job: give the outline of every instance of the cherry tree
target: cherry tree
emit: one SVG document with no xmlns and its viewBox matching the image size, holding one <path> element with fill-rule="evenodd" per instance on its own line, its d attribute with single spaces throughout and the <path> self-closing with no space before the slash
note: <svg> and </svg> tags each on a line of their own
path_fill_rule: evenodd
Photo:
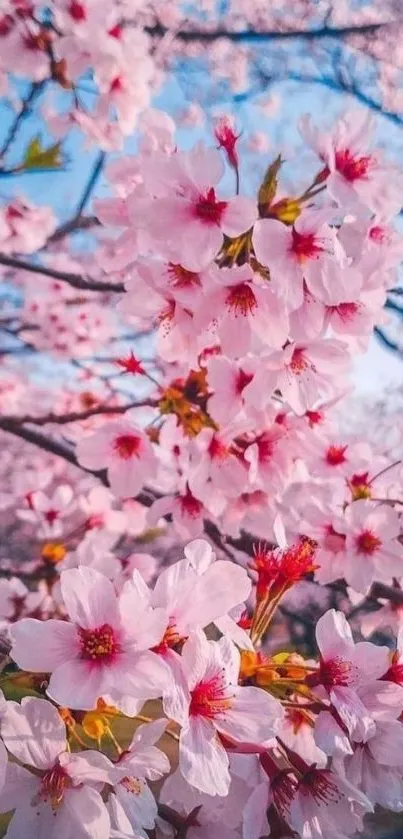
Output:
<svg viewBox="0 0 403 839">
<path fill-rule="evenodd" d="M 365 351 L 374 329 L 383 330 L 386 307 L 397 306 L 402 239 L 396 221 L 401 209 L 403 173 L 376 141 L 374 111 L 388 110 L 398 69 L 387 70 L 400 7 L 392 3 L 355 8 L 347 4 L 228 4 L 225 12 L 208 3 L 184 11 L 182 4 L 59 0 L 51 5 L 9 0 L 0 17 L 2 92 L 13 113 L 0 152 L 3 182 L 15 184 L 52 172 L 54 187 L 69 162 L 70 137 L 91 146 L 95 154 L 78 205 L 65 212 L 12 188 L 1 209 L 0 504 L 3 534 L 0 559 L 1 670 L 0 677 L 0 810 L 7 839 L 31 835 L 62 839 L 266 839 L 346 839 L 363 830 L 375 808 L 403 812 L 403 592 L 401 427 L 373 429 L 350 422 L 353 359 Z M 252 152 L 265 150 L 262 134 L 247 144 L 233 113 L 212 114 L 199 134 L 196 128 L 216 91 L 227 89 L 234 98 L 281 75 L 313 73 L 305 45 L 314 44 L 315 79 L 330 85 L 321 50 L 340 44 L 344 56 L 339 85 L 360 100 L 326 126 L 307 114 L 296 125 L 310 163 L 295 177 L 279 148 L 265 162 L 256 191 L 250 177 Z M 175 78 L 190 87 L 200 64 L 214 75 L 210 92 L 199 98 L 196 87 L 179 125 L 168 107 L 155 107 L 155 95 Z M 368 37 L 380 77 L 369 82 L 353 68 Z M 398 100 L 393 101 L 393 121 L 400 121 Z"/>
</svg>

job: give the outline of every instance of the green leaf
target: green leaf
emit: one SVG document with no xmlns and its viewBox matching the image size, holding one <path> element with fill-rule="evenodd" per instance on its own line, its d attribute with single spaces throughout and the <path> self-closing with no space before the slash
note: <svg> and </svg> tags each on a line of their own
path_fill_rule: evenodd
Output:
<svg viewBox="0 0 403 839">
<path fill-rule="evenodd" d="M 62 143 L 59 141 L 47 147 L 43 146 L 39 135 L 30 141 L 25 153 L 21 166 L 22 170 L 27 171 L 35 169 L 61 169 L 63 165 Z"/>
<path fill-rule="evenodd" d="M 283 162 L 280 154 L 278 157 L 269 165 L 262 183 L 259 189 L 258 196 L 258 203 L 261 217 L 264 217 L 274 198 L 277 190 L 278 182 L 278 173 Z"/>
</svg>

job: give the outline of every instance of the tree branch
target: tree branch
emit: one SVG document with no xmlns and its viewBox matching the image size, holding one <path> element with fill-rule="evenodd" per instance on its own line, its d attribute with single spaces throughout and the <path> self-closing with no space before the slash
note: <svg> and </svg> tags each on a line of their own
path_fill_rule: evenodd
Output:
<svg viewBox="0 0 403 839">
<path fill-rule="evenodd" d="M 77 209 L 75 217 L 78 220 L 81 216 L 84 209 L 91 196 L 103 169 L 106 157 L 106 152 L 101 151 L 97 157 L 92 173 L 91 173 L 87 184 L 85 188 Z"/>
<path fill-rule="evenodd" d="M 370 599 L 385 599 L 396 605 L 403 605 L 403 590 L 396 587 L 391 586 L 378 582 L 373 582 L 369 595 Z"/>
<path fill-rule="evenodd" d="M 32 83 L 30 90 L 26 99 L 22 102 L 22 106 L 19 112 L 13 121 L 0 152 L 0 158 L 4 157 L 16 136 L 23 121 L 30 113 L 35 100 L 42 90 L 47 81 L 46 79 L 44 81 Z"/>
<path fill-rule="evenodd" d="M 159 400 L 145 399 L 141 401 L 135 401 L 122 405 L 114 405 L 104 404 L 84 411 L 61 414 L 50 413 L 43 416 L 31 416 L 27 415 L 21 416 L 4 416 L 0 419 L 11 423 L 23 425 L 27 423 L 39 426 L 43 426 L 47 424 L 57 424 L 62 425 L 78 421 L 82 421 L 97 415 L 121 415 L 133 408 L 140 407 L 156 407 Z"/>
<path fill-rule="evenodd" d="M 92 475 L 102 482 L 104 486 L 109 487 L 106 470 L 95 471 L 87 469 L 80 464 L 72 448 L 64 443 L 48 437 L 40 432 L 29 428 L 14 419 L 0 416 L 0 429 L 36 446 L 43 450 L 63 459 L 74 466 Z M 206 519 L 204 523 L 204 531 L 211 539 L 230 559 L 235 560 L 226 545 L 228 544 L 235 548 L 253 556 L 253 547 L 255 540 L 251 534 L 243 532 L 240 538 L 223 537 L 214 523 Z M 152 490 L 146 488 L 136 496 L 136 500 L 144 506 L 149 508 L 160 495 Z"/>
<path fill-rule="evenodd" d="M 60 225 L 52 235 L 47 240 L 45 247 L 55 242 L 59 241 L 71 233 L 89 229 L 93 227 L 100 226 L 100 222 L 96 216 L 81 216 L 79 217 L 75 215 L 73 218 Z"/>
<path fill-rule="evenodd" d="M 341 82 L 329 76 L 316 76 L 308 74 L 302 74 L 286 72 L 283 74 L 273 74 L 269 75 L 262 70 L 259 75 L 259 83 L 256 87 L 234 97 L 235 101 L 239 102 L 247 100 L 253 95 L 259 94 L 264 86 L 273 82 L 286 81 L 292 81 L 300 83 L 324 86 L 338 93 L 347 93 L 355 97 L 358 101 L 369 109 L 377 113 L 399 126 L 403 126 L 403 117 L 396 113 L 384 110 L 382 104 L 373 99 L 355 87 Z"/>
<path fill-rule="evenodd" d="M 176 32 L 159 24 L 144 29 L 151 37 L 162 38 L 166 35 L 172 35 L 178 40 L 185 42 L 197 42 L 208 43 L 221 39 L 225 39 L 235 42 L 286 40 L 300 38 L 306 40 L 314 40 L 326 38 L 344 38 L 357 34 L 374 34 L 379 30 L 385 27 L 396 25 L 399 21 L 393 21 L 389 20 L 359 25 L 345 26 L 324 26 L 314 29 L 280 30 L 247 30 L 236 31 L 219 28 L 212 30 L 188 29 L 180 29 Z"/>
<path fill-rule="evenodd" d="M 399 355 L 403 354 L 401 349 L 396 342 L 390 339 L 380 327 L 374 327 L 374 333 L 383 345 L 387 347 L 387 349 L 391 350 Z"/>
<path fill-rule="evenodd" d="M 83 469 L 78 462 L 73 449 L 69 446 L 61 442 L 48 437 L 40 432 L 35 431 L 17 423 L 12 419 L 0 417 L 0 429 L 36 446 L 49 453 L 60 457 L 71 464 L 81 469 Z M 100 479 L 105 485 L 105 480 Z"/>
<path fill-rule="evenodd" d="M 123 283 L 114 283 L 103 281 L 91 280 L 87 280 L 84 276 L 51 268 L 45 266 L 27 262 L 24 260 L 3 254 L 0 254 L 0 264 L 12 268 L 19 270 L 24 270 L 32 273 L 39 274 L 64 282 L 75 288 L 85 291 L 89 291 L 112 292 L 121 293 L 125 291 Z"/>
</svg>

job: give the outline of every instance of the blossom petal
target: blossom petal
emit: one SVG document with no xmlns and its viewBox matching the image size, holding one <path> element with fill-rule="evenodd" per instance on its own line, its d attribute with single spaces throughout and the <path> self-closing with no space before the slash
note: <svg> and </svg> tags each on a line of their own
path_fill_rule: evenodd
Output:
<svg viewBox="0 0 403 839">
<path fill-rule="evenodd" d="M 82 566 L 76 569 L 71 569 L 61 572 L 61 590 L 66 609 L 72 621 L 84 629 L 91 629 L 99 627 L 106 623 L 113 626 L 119 623 L 116 594 L 112 583 L 102 574 L 89 567 Z"/>
<path fill-rule="evenodd" d="M 47 673 L 52 671 L 69 658 L 74 658 L 78 652 L 77 630 L 75 626 L 64 621 L 51 619 L 46 621 L 42 621 L 30 618 L 24 618 L 10 627 L 10 633 L 13 646 L 10 655 L 20 668 L 27 671 Z"/>
<path fill-rule="evenodd" d="M 1 724 L 1 732 L 3 740 L 7 748 L 19 761 L 40 769 L 47 769 L 55 763 L 60 753 L 66 749 L 66 733 L 64 724 L 61 719 L 56 708 L 44 699 L 33 697 L 24 697 L 20 705 L 12 701 L 7 704 L 7 708 Z"/>
<path fill-rule="evenodd" d="M 78 659 L 78 660 L 65 662 L 52 673 L 47 692 L 50 697 L 62 706 L 77 710 L 90 710 L 96 706 L 97 699 L 107 692 L 107 679 L 104 667 L 91 667 L 91 663 Z"/>
<path fill-rule="evenodd" d="M 228 792 L 230 781 L 228 754 L 217 737 L 214 727 L 211 722 L 200 717 L 190 718 L 188 727 L 182 729 L 180 741 L 179 758 L 180 770 L 187 781 L 197 789 L 210 795 L 226 796 Z"/>
</svg>

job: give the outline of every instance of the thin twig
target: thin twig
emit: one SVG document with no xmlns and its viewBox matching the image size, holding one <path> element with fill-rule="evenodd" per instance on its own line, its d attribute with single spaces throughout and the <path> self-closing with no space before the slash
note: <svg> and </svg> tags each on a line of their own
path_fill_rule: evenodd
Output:
<svg viewBox="0 0 403 839">
<path fill-rule="evenodd" d="M 51 454 L 60 457 L 72 465 L 92 475 L 102 482 L 104 486 L 109 487 L 106 470 L 96 471 L 84 468 L 78 461 L 73 449 L 59 440 L 51 438 L 40 432 L 8 418 L 0 417 L 0 429 L 30 443 Z M 253 551 L 254 538 L 251 534 L 244 532 L 239 538 L 221 537 L 217 526 L 209 520 L 204 520 L 204 529 L 207 535 L 234 561 L 233 555 L 223 546 L 227 543 L 239 550 L 251 555 Z M 162 495 L 146 487 L 134 499 L 147 508 L 151 507 L 155 500 Z M 169 520 L 170 515 L 163 517 Z"/>
<path fill-rule="evenodd" d="M 100 176 L 105 162 L 106 154 L 103 150 L 98 155 L 82 196 L 77 208 L 75 218 L 79 219 L 89 200 Z"/>
<path fill-rule="evenodd" d="M 77 232 L 90 229 L 90 228 L 100 226 L 100 222 L 96 216 L 81 216 L 79 217 L 75 216 L 66 222 L 62 223 L 48 239 L 44 247 L 59 241 L 71 233 Z"/>
<path fill-rule="evenodd" d="M 40 274 L 66 283 L 75 288 L 85 291 L 89 291 L 112 292 L 121 293 L 125 291 L 123 283 L 114 283 L 87 279 L 82 275 L 62 271 L 45 266 L 27 262 L 24 260 L 3 254 L 0 254 L 0 264 L 18 270 L 24 270 L 31 273 Z"/>
<path fill-rule="evenodd" d="M 15 138 L 23 121 L 30 113 L 35 100 L 42 90 L 47 81 L 47 80 L 39 82 L 33 82 L 30 88 L 27 98 L 22 102 L 22 106 L 19 112 L 13 121 L 0 152 L 0 158 L 4 157 Z"/>
<path fill-rule="evenodd" d="M 25 424 L 27 423 L 39 426 L 43 426 L 47 424 L 58 424 L 62 425 L 78 421 L 82 421 L 97 415 L 118 415 L 123 414 L 131 409 L 141 407 L 156 407 L 159 400 L 145 399 L 141 401 L 133 401 L 124 405 L 115 405 L 105 404 L 83 411 L 73 412 L 62 414 L 50 413 L 44 416 L 32 416 L 28 415 L 18 416 L 3 416 L 1 419 L 17 424 Z"/>
</svg>

